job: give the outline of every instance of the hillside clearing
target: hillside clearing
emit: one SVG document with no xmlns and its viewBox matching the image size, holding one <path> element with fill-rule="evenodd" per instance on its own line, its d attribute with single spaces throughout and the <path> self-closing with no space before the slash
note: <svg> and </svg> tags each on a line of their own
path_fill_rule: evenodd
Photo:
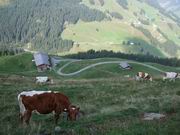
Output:
<svg viewBox="0 0 180 135">
<path fill-rule="evenodd" d="M 69 53 L 85 52 L 91 49 L 98 50 L 103 50 L 101 49 L 107 50 L 111 50 L 115 52 L 121 51 L 122 52 L 131 53 L 135 53 L 135 54 L 140 52 L 145 54 L 149 52 L 156 56 L 160 56 L 162 57 L 164 56 L 161 51 L 150 44 L 149 39 L 144 36 L 141 32 L 135 29 L 129 24 L 125 22 L 115 21 L 87 22 L 79 21 L 78 23 L 74 25 L 69 25 L 65 27 L 67 28 L 63 31 L 62 36 L 63 39 L 70 39 L 74 41 L 75 43 L 73 47 L 70 51 Z M 140 45 L 123 45 L 123 41 L 126 42 L 128 41 L 140 43 Z M 144 52 L 141 52 L 141 51 L 143 47 Z M 87 35 L 88 32 L 88 37 Z"/>
</svg>

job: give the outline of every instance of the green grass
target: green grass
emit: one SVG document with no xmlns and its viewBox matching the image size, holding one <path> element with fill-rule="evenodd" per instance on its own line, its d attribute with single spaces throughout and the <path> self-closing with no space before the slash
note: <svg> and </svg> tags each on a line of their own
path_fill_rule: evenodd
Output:
<svg viewBox="0 0 180 135">
<path fill-rule="evenodd" d="M 133 34 L 128 32 L 133 29 L 130 27 L 129 26 L 129 31 L 127 31 L 127 25 L 119 22 L 110 22 L 106 21 L 102 22 L 84 22 L 80 21 L 75 25 L 71 25 L 63 32 L 62 37 L 65 39 L 72 39 L 79 42 L 95 42 L 100 43 L 113 42 L 114 44 L 118 43 L 124 39 L 132 36 Z M 91 34 L 89 36 L 83 35 L 87 33 Z M 96 31 L 96 29 L 99 29 L 99 32 Z M 138 33 L 139 35 L 141 34 L 137 32 L 139 31 L 134 31 Z M 76 33 L 76 35 L 73 35 L 73 33 Z"/>
<path fill-rule="evenodd" d="M 165 71 L 170 72 L 180 72 L 180 68 L 178 67 L 165 66 L 158 64 L 152 63 L 148 63 L 148 64 L 156 67 Z"/>
<path fill-rule="evenodd" d="M 162 135 L 179 135 L 180 131 L 179 127 L 180 123 L 180 80 L 173 82 L 164 82 L 160 79 L 157 79 L 152 82 L 137 82 L 131 79 L 122 77 L 127 74 L 133 75 L 139 70 L 148 72 L 156 76 L 160 74 L 160 73 L 136 64 L 132 64 L 134 70 L 130 71 L 122 71 L 117 64 L 110 64 L 98 66 L 88 71 L 83 72 L 79 76 L 71 77 L 59 77 L 53 72 L 45 72 L 44 75 L 50 75 L 54 80 L 55 84 L 48 85 L 38 85 L 33 82 L 33 77 L 28 74 L 23 77 L 17 74 L 15 76 L 11 71 L 8 75 L 8 69 L 5 75 L 1 73 L 0 74 L 0 135 L 35 135 L 45 130 L 45 131 L 54 135 L 54 122 L 52 114 L 46 115 L 41 115 L 33 114 L 31 121 L 29 126 L 21 126 L 18 118 L 19 112 L 17 97 L 18 93 L 25 90 L 46 90 L 59 91 L 68 96 L 73 104 L 78 105 L 85 114 L 80 120 L 74 122 L 59 120 L 58 124 L 65 132 L 64 134 L 87 135 L 93 134 L 94 135 Z M 77 70 L 87 65 L 101 61 L 121 60 L 117 58 L 102 58 L 104 59 L 87 60 L 71 64 L 66 68 L 67 72 L 71 72 L 73 67 Z M 144 121 L 140 118 L 144 112 L 157 112 L 167 114 L 166 120 Z M 23 54 L 15 57 L 7 57 L 8 59 L 6 66 L 9 67 L 12 65 L 9 61 L 15 58 L 22 59 L 28 57 L 31 62 L 31 55 L 27 54 Z M 167 67 L 156 64 L 148 63 L 165 70 L 176 70 L 172 67 Z M 14 66 L 17 71 L 29 71 L 31 66 L 25 70 L 17 65 L 17 62 Z M 57 66 L 60 68 L 68 62 L 63 62 Z M 19 58 L 19 56 L 23 56 L 23 58 Z M 27 59 L 26 63 L 28 63 Z"/>
<path fill-rule="evenodd" d="M 91 68 L 88 70 L 84 71 L 77 75 L 73 76 L 73 78 L 92 78 L 96 78 L 115 77 L 122 77 L 126 75 L 131 75 L 129 76 L 133 77 L 135 76 L 137 72 L 141 71 L 146 72 L 152 75 L 154 79 L 155 78 L 162 78 L 162 73 L 160 72 L 149 68 L 138 64 L 129 64 L 134 68 L 131 70 L 122 70 L 119 65 L 118 63 L 116 64 L 107 64 L 101 65 Z M 102 59 L 88 60 L 77 61 L 79 62 L 74 62 L 70 64 L 61 71 L 64 73 L 72 73 L 77 71 L 88 66 L 99 62 L 112 61 L 124 61 L 126 60 L 115 58 L 106 58 Z M 146 64 L 151 65 L 160 69 L 164 71 L 169 71 L 180 72 L 180 69 L 178 68 L 173 67 L 165 66 L 158 64 L 150 63 L 148 63 Z"/>
<path fill-rule="evenodd" d="M 53 71 L 41 72 L 37 72 L 37 69 L 35 65 L 35 62 L 32 62 L 33 58 L 34 59 L 32 54 L 30 53 L 24 53 L 20 54 L 11 56 L 6 56 L 0 57 L 0 76 L 16 75 L 25 76 L 33 77 L 38 76 L 42 76 L 46 75 L 55 77 L 58 75 Z"/>
<path fill-rule="evenodd" d="M 78 23 L 74 25 L 70 25 L 63 31 L 62 36 L 63 39 L 71 39 L 79 44 L 77 48 L 75 45 L 70 51 L 69 53 L 76 53 L 80 51 L 86 51 L 92 49 L 97 50 L 101 50 L 103 49 L 108 50 L 112 50 L 116 52 L 119 51 L 129 53 L 143 53 L 139 51 L 143 48 L 145 55 L 148 51 L 149 52 L 156 56 L 160 56 L 162 57 L 164 56 L 160 50 L 150 44 L 148 39 L 140 32 L 127 24 L 122 22 L 114 21 L 93 22 L 85 22 L 79 21 Z M 140 46 L 136 45 L 123 45 L 122 43 L 123 41 L 127 42 L 128 41 L 132 41 L 137 43 L 141 43 L 141 45 Z M 87 35 L 88 32 L 88 37 Z"/>
<path fill-rule="evenodd" d="M 146 67 L 136 64 L 129 64 L 132 65 L 133 69 L 131 70 L 125 70 L 121 69 L 119 65 L 117 64 L 106 64 L 104 65 L 100 65 L 92 68 L 86 71 L 84 71 L 75 77 L 84 78 L 95 78 L 112 77 L 116 77 L 121 76 L 121 77 L 126 75 L 135 76 L 136 73 L 140 71 L 147 72 L 155 76 L 156 77 L 161 75 L 161 73 L 157 71 L 155 71 Z M 83 65 L 77 66 L 79 65 L 75 63 L 68 66 L 68 67 L 64 69 L 63 73 L 71 73 L 77 71 L 81 69 Z M 98 77 L 97 75 L 98 73 Z M 73 68 L 74 67 L 76 68 Z"/>
<path fill-rule="evenodd" d="M 67 73 L 69 73 L 77 71 L 83 68 L 92 64 L 94 64 L 100 62 L 110 61 L 117 60 L 122 60 L 118 58 L 98 58 L 100 59 L 95 59 L 85 60 L 74 62 L 69 65 L 63 70 L 62 71 L 62 72 Z"/>
<path fill-rule="evenodd" d="M 68 28 L 63 31 L 62 36 L 63 39 L 71 39 L 76 42 L 79 43 L 79 47 L 75 47 L 71 49 L 71 53 L 79 51 L 86 51 L 93 48 L 93 49 L 97 50 L 106 49 L 106 50 L 121 51 L 126 52 L 126 49 L 128 49 L 128 46 L 122 46 L 122 42 L 132 37 L 140 38 L 141 39 L 147 40 L 143 34 L 137 30 L 134 29 L 126 24 L 119 22 L 116 21 L 112 22 L 108 21 L 98 22 L 84 22 L 80 21 L 75 25 L 69 25 Z M 134 37 L 134 33 L 136 36 Z M 98 30 L 98 31 L 95 30 L 99 29 Z M 87 35 L 88 32 L 88 37 Z"/>
<path fill-rule="evenodd" d="M 17 96 L 18 92 L 30 89 L 60 91 L 68 95 L 73 104 L 79 105 L 86 115 L 76 122 L 71 122 L 59 121 L 58 125 L 67 132 L 74 132 L 74 134 L 95 134 L 99 135 L 101 134 L 114 135 L 118 134 L 127 135 L 145 134 L 149 135 L 153 134 L 168 135 L 168 134 L 179 135 L 180 131 L 179 128 L 180 110 L 179 106 L 180 102 L 178 94 L 180 85 L 179 81 L 172 83 L 166 83 L 159 80 L 152 83 L 148 82 L 141 83 L 133 81 L 122 80 L 121 78 L 104 78 L 100 79 L 96 79 L 78 80 L 74 79 L 68 80 L 57 80 L 56 84 L 40 86 L 34 84 L 29 81 L 24 81 L 17 79 L 20 83 L 11 82 L 8 84 L 10 80 L 7 79 L 5 82 L 1 82 L 0 89 L 0 104 L 1 113 L 0 111 L 1 120 L 0 118 L 1 135 L 27 135 L 25 134 L 33 135 L 45 129 L 48 132 L 53 132 L 53 128 L 55 127 L 52 115 L 45 115 L 39 116 L 34 113 L 30 125 L 32 126 L 22 127 L 19 125 L 18 116 L 19 108 L 18 110 Z M 143 112 L 157 112 L 170 114 L 175 110 L 176 113 L 167 117 L 165 121 L 151 121 L 153 122 L 142 121 L 140 117 Z"/>
<path fill-rule="evenodd" d="M 25 72 L 29 72 L 33 71 L 32 72 L 36 71 L 36 68 L 34 62 L 32 62 L 33 58 L 32 54 L 28 53 L 24 53 L 22 54 L 11 56 L 6 56 L 0 57 L 0 73 L 6 72 L 10 73 L 13 72 L 11 73 Z"/>
</svg>

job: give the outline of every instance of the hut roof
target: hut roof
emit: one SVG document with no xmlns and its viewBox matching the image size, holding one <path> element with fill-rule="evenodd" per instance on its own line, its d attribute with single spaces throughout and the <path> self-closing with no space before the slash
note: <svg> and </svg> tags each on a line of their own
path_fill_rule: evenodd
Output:
<svg viewBox="0 0 180 135">
<path fill-rule="evenodd" d="M 50 65 L 49 61 L 49 57 L 48 54 L 44 53 L 41 53 L 39 52 L 34 54 L 34 58 L 36 66 L 43 65 L 43 64 L 48 65 Z"/>
<path fill-rule="evenodd" d="M 121 61 L 119 65 L 123 68 L 130 68 L 132 66 L 128 65 L 130 64 L 125 61 L 122 62 Z"/>
</svg>

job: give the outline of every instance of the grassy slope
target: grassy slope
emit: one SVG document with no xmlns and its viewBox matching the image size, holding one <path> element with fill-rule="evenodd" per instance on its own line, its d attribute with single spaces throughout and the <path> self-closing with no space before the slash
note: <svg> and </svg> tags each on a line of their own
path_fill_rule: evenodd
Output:
<svg viewBox="0 0 180 135">
<path fill-rule="evenodd" d="M 19 109 L 17 101 L 17 94 L 24 90 L 36 89 L 39 90 L 51 90 L 63 92 L 69 97 L 73 104 L 79 105 L 86 115 L 76 122 L 71 122 L 59 121 L 58 126 L 70 134 L 89 135 L 87 134 L 99 135 L 103 134 L 112 135 L 136 135 L 143 134 L 150 135 L 154 134 L 163 135 L 167 135 L 171 134 L 176 135 L 180 135 L 179 123 L 180 125 L 180 91 L 179 89 L 180 85 L 179 81 L 173 82 L 162 82 L 161 80 L 157 80 L 152 83 L 148 82 L 141 83 L 126 79 L 120 76 L 127 73 L 127 71 L 121 71 L 117 65 L 111 64 L 113 65 L 107 65 L 99 66 L 88 72 L 84 72 L 80 76 L 73 78 L 70 77 L 66 78 L 62 77 L 60 78 L 52 77 L 55 81 L 55 85 L 37 85 L 32 81 L 31 77 L 26 76 L 23 78 L 16 76 L 16 79 L 13 75 L 5 76 L 0 76 L 0 130 L 0 135 L 33 135 L 44 130 L 53 133 L 54 126 L 55 127 L 52 114 L 48 115 L 39 115 L 33 114 L 31 122 L 30 121 L 31 126 L 23 127 L 20 124 L 18 119 Z M 32 55 L 28 54 L 22 54 L 14 57 L 1 58 L 0 63 L 2 69 L 3 64 L 2 63 L 3 59 L 6 59 L 6 67 L 15 67 L 16 71 L 28 71 L 34 67 L 29 65 L 25 70 L 17 62 L 12 65 L 12 61 L 23 60 L 21 61 L 27 60 L 22 63 L 27 63 L 31 62 Z M 152 112 L 169 113 L 168 117 L 164 120 L 160 121 L 152 121 L 150 122 L 141 120 L 141 114 L 145 112 Z M 71 71 L 70 67 L 77 67 L 81 68 L 92 63 L 101 61 L 118 60 L 109 58 L 109 59 L 88 60 L 69 65 L 66 70 Z M 134 70 L 141 70 L 144 68 L 133 64 Z M 155 74 L 156 72 L 145 69 L 144 70 Z M 8 68 L 4 71 L 8 72 L 12 70 Z M 168 68 L 170 71 L 170 67 L 161 66 L 163 68 Z M 59 66 L 63 66 L 66 63 L 63 63 Z M 122 74 L 119 72 L 125 72 Z"/>
<path fill-rule="evenodd" d="M 34 62 L 31 61 L 34 59 L 32 54 L 30 53 L 21 53 L 23 54 L 19 54 L 14 56 L 8 56 L 0 57 L 0 76 L 3 75 L 1 76 L 15 75 L 26 76 L 33 77 L 33 81 L 35 76 L 42 76 L 46 75 L 51 76 L 58 76 L 53 72 L 49 71 L 45 72 L 37 72 L 37 69 Z"/>
<path fill-rule="evenodd" d="M 158 78 L 161 76 L 162 78 L 162 73 L 159 72 L 143 66 L 142 65 L 134 64 L 129 64 L 132 65 L 133 69 L 129 71 L 125 70 L 122 70 L 118 64 L 106 64 L 104 65 L 100 65 L 92 68 L 86 71 L 84 71 L 78 75 L 77 75 L 72 78 L 97 78 L 97 74 L 98 74 L 98 78 L 111 77 L 122 77 L 125 75 L 130 75 L 131 77 L 135 76 L 136 73 L 140 71 L 147 72 L 151 74 L 154 78 Z M 123 61 L 122 59 L 114 58 L 108 58 L 104 59 L 88 60 L 85 60 L 77 62 L 72 63 L 62 70 L 63 73 L 70 73 L 75 72 L 89 65 L 94 64 L 99 62 L 110 61 Z M 180 69 L 172 67 L 166 66 L 161 65 L 152 63 L 148 63 L 146 64 L 152 65 L 160 69 L 165 71 L 169 71 L 180 72 Z"/>
<path fill-rule="evenodd" d="M 160 14 L 157 10 L 150 6 L 145 3 L 141 3 L 135 0 L 128 0 L 129 6 L 128 4 L 129 10 L 125 10 L 117 4 L 115 0 L 106 0 L 104 6 L 100 6 L 100 4 L 98 4 L 98 0 L 95 0 L 96 4 L 94 5 L 90 5 L 89 0 L 83 0 L 82 4 L 83 3 L 91 8 L 94 8 L 102 11 L 107 13 L 107 11 L 120 13 L 125 18 L 122 20 L 117 20 L 112 17 L 112 21 L 94 22 L 90 22 L 88 23 L 80 21 L 75 25 L 69 25 L 65 30 L 61 36 L 65 39 L 71 39 L 79 43 L 79 46 L 71 49 L 70 53 L 75 53 L 79 51 L 85 51 L 91 49 L 100 50 L 104 49 L 109 50 L 120 51 L 128 53 L 140 53 L 140 52 L 137 46 L 133 47 L 122 46 L 122 42 L 123 40 L 127 41 L 129 37 L 130 38 L 139 38 L 145 41 L 150 44 L 149 39 L 143 36 L 143 34 L 130 26 L 131 22 L 132 22 L 138 19 L 133 14 L 133 12 L 140 12 L 141 8 L 146 12 L 147 18 L 156 20 L 148 26 L 142 26 L 149 30 L 153 36 L 159 40 L 162 43 L 166 41 L 165 37 L 164 37 L 157 31 L 155 26 L 159 27 L 163 33 L 167 35 L 169 39 L 173 40 L 175 43 L 179 44 L 180 40 L 178 37 L 180 29 L 172 20 Z M 161 50 L 161 53 L 159 48 L 156 49 L 148 44 L 149 48 L 145 51 L 150 51 L 152 54 L 162 56 L 167 54 Z M 166 24 L 170 22 L 173 26 L 173 30 Z M 96 31 L 97 27 L 99 30 L 99 32 Z M 120 44 L 118 46 L 113 44 Z M 162 20 L 165 19 L 165 21 Z"/>
<path fill-rule="evenodd" d="M 33 57 L 32 54 L 28 53 L 24 53 L 22 54 L 21 54 L 13 56 L 8 56 L 0 57 L 0 73 L 7 72 L 14 72 L 18 73 L 16 72 L 32 71 L 36 70 L 34 62 L 32 62 Z"/>
<path fill-rule="evenodd" d="M 153 25 L 157 25 L 159 29 L 160 29 L 164 32 L 163 33 L 167 35 L 169 39 L 173 40 L 175 43 L 179 44 L 180 40 L 174 35 L 178 35 L 179 33 L 180 27 L 178 27 L 176 23 L 170 19 L 163 15 L 159 13 L 159 11 L 150 6 L 145 3 L 139 3 L 138 1 L 130 0 L 129 0 L 130 4 L 129 5 L 130 10 L 133 12 L 139 12 L 140 9 L 143 9 L 146 13 L 147 16 L 150 20 L 155 19 L 155 21 L 150 23 L 152 24 L 148 26 L 143 26 L 151 32 L 152 36 L 154 36 L 154 38 L 161 37 L 162 41 L 159 42 L 163 42 L 162 43 L 166 41 L 165 37 L 164 37 L 158 32 L 154 29 L 153 30 Z M 173 29 L 172 29 L 166 24 L 168 23 L 170 23 L 173 27 Z"/>
<path fill-rule="evenodd" d="M 43 75 L 43 73 L 37 73 L 37 71 L 34 62 L 32 62 L 33 57 L 32 54 L 28 53 L 25 53 L 17 55 L 13 56 L 10 56 L 0 57 L 0 74 L 11 74 L 30 75 L 34 76 L 38 74 L 41 75 Z M 63 72 L 68 73 L 74 72 L 83 68 L 89 65 L 100 62 L 109 61 L 123 61 L 123 59 L 117 58 L 101 58 L 99 59 L 88 60 L 84 60 L 77 62 L 75 62 L 67 66 L 63 71 Z M 96 72 L 101 72 L 103 76 L 104 73 L 110 73 L 111 75 L 115 74 L 120 75 L 125 75 L 127 71 L 123 71 L 119 68 L 118 64 L 109 64 L 105 65 L 101 65 L 94 68 L 90 69 L 89 74 L 95 73 L 93 74 L 95 75 L 98 73 Z M 170 67 L 152 63 L 147 63 L 149 64 L 159 68 L 166 71 L 174 71 L 179 72 L 179 70 L 178 68 Z M 134 70 L 130 71 L 129 74 L 136 74 L 137 71 L 147 71 L 147 68 L 143 66 L 135 64 L 131 64 L 134 68 Z M 68 62 L 61 62 L 55 70 L 57 70 Z M 152 73 L 155 72 L 155 74 L 158 73 L 150 69 L 149 71 Z M 82 76 L 86 77 L 86 72 L 85 75 Z M 81 78 L 81 75 L 78 76 Z"/>
<path fill-rule="evenodd" d="M 108 21 L 100 22 L 91 22 L 85 23 L 81 21 L 75 25 L 71 25 L 63 32 L 62 37 L 65 39 L 71 39 L 77 42 L 78 42 L 79 46 L 74 46 L 74 48 L 72 48 L 70 52 L 72 53 L 76 53 L 78 51 L 86 51 L 91 49 L 100 50 L 105 49 L 107 50 L 120 51 L 128 53 L 139 53 L 139 52 L 141 48 L 137 46 L 134 46 L 122 45 L 122 42 L 133 38 L 140 39 L 141 42 L 144 42 L 143 40 L 141 41 L 142 37 L 147 41 L 144 45 L 144 50 L 149 51 L 154 55 L 159 56 L 163 56 L 163 55 L 160 51 L 160 50 L 152 46 L 148 43 L 148 39 L 140 32 L 136 30 L 127 24 L 120 22 L 116 21 L 112 22 Z M 95 30 L 98 29 L 98 31 Z"/>
</svg>

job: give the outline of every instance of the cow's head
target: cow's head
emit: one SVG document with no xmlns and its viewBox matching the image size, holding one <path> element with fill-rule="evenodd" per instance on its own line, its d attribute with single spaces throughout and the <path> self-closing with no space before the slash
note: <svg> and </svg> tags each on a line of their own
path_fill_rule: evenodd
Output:
<svg viewBox="0 0 180 135">
<path fill-rule="evenodd" d="M 76 120 L 78 118 L 79 114 L 80 108 L 73 105 L 69 106 L 69 108 L 64 110 L 65 111 L 68 113 L 68 119 L 74 121 L 72 120 Z"/>
</svg>

